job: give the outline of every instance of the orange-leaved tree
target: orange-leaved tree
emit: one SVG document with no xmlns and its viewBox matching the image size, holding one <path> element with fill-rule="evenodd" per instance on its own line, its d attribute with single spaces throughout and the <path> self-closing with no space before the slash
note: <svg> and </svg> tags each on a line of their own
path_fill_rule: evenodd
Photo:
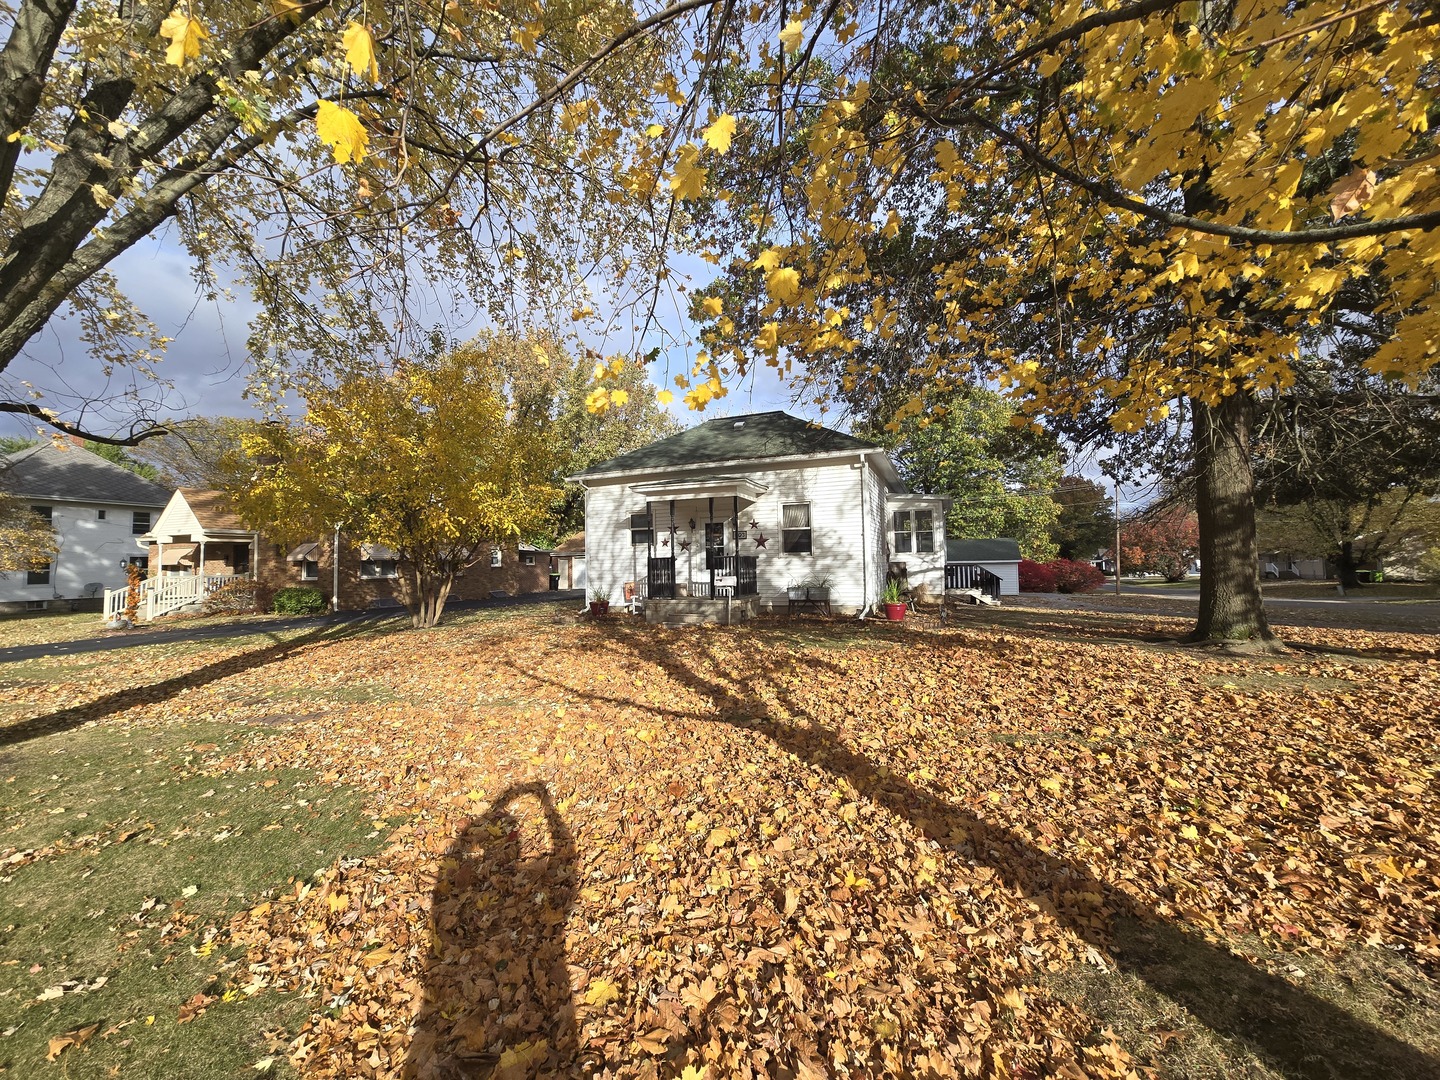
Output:
<svg viewBox="0 0 1440 1080">
<path fill-rule="evenodd" d="M 241 436 L 252 467 L 249 481 L 235 495 L 247 522 L 280 540 L 298 540 L 341 528 L 355 540 L 387 546 L 397 551 L 402 595 L 416 628 L 437 625 L 456 576 L 496 545 L 541 531 L 557 490 L 549 484 L 552 451 L 545 413 L 517 407 L 495 357 L 482 345 L 472 345 L 417 359 L 404 360 L 388 371 L 349 375 L 333 383 L 314 383 L 305 390 L 307 412 L 300 424 L 274 424 Z"/>
</svg>

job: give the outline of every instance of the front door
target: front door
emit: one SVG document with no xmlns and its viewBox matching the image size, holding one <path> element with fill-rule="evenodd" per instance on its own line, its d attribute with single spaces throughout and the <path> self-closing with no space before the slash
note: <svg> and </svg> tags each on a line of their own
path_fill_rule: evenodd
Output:
<svg viewBox="0 0 1440 1080">
<path fill-rule="evenodd" d="M 710 570 L 722 567 L 725 553 L 725 522 L 710 522 L 705 525 L 705 548 L 706 558 L 705 569 Z"/>
</svg>

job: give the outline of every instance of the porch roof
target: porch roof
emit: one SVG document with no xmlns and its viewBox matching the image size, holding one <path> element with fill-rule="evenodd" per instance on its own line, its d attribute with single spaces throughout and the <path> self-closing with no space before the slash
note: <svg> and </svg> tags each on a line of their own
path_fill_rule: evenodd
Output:
<svg viewBox="0 0 1440 1080">
<path fill-rule="evenodd" d="M 766 493 L 769 488 L 748 478 L 719 476 L 686 478 L 630 484 L 630 489 L 650 501 L 662 501 L 719 498 L 737 498 L 750 504 Z"/>
</svg>

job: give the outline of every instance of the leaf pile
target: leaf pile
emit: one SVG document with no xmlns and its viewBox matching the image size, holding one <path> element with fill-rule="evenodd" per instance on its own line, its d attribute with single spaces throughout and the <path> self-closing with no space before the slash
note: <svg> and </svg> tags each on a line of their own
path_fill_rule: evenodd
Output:
<svg viewBox="0 0 1440 1080">
<path fill-rule="evenodd" d="M 498 623 L 302 646 L 168 700 L 121 714 L 132 723 L 193 714 L 272 722 L 276 686 L 306 697 L 305 713 L 262 746 L 204 762 L 216 771 L 299 766 L 370 792 L 374 825 L 390 838 L 379 857 L 339 861 L 318 878 L 290 883 L 232 921 L 230 935 L 277 984 L 316 994 L 313 1016 L 288 1051 L 298 1069 L 315 1076 L 519 1077 L 571 1072 L 605 1076 L 1140 1076 L 1146 1063 L 1047 987 L 1047 975 L 1081 962 L 1137 974 L 1165 993 L 1165 980 L 1117 937 L 1134 923 L 1171 936 L 1212 967 L 1251 967 L 1236 951 L 1245 940 L 1331 951 L 1374 943 L 1431 966 L 1440 956 L 1434 700 L 1440 700 L 1440 667 L 1430 637 L 1298 631 L 1295 638 L 1384 654 L 1255 661 L 1087 639 L 1086 617 L 1057 614 L 1039 629 L 782 623 L 669 631 L 631 623 L 565 626 L 519 612 Z M 1285 1008 L 1306 991 L 1264 971 L 1267 995 Z M 1169 625 L 1134 619 L 1137 636 Z"/>
</svg>

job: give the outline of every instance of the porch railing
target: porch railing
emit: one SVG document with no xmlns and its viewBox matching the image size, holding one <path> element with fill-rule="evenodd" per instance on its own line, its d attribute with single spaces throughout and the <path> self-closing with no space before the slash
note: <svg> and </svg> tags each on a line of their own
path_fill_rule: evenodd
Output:
<svg viewBox="0 0 1440 1080">
<path fill-rule="evenodd" d="M 958 590 L 975 589 L 997 601 L 1000 597 L 1001 579 L 987 568 L 975 564 L 955 563 L 947 563 L 945 569 L 945 590 Z"/>
<path fill-rule="evenodd" d="M 201 602 L 208 596 L 231 582 L 251 579 L 249 574 L 194 575 L 176 574 L 145 579 L 140 585 L 137 614 L 143 613 L 145 620 L 151 620 L 182 607 Z M 128 605 L 128 585 L 118 589 L 106 590 L 104 596 L 104 618 L 106 622 L 117 620 L 123 615 Z"/>
<path fill-rule="evenodd" d="M 730 556 L 717 557 L 707 577 L 691 581 L 685 586 L 688 596 L 696 598 L 716 598 L 726 596 L 758 596 L 758 561 L 755 556 Z M 674 599 L 680 594 L 676 578 L 676 559 L 672 557 L 658 557 L 648 559 L 647 581 L 636 585 L 642 585 L 645 599 Z M 716 582 L 727 578 L 735 580 L 733 585 L 720 585 Z"/>
</svg>

